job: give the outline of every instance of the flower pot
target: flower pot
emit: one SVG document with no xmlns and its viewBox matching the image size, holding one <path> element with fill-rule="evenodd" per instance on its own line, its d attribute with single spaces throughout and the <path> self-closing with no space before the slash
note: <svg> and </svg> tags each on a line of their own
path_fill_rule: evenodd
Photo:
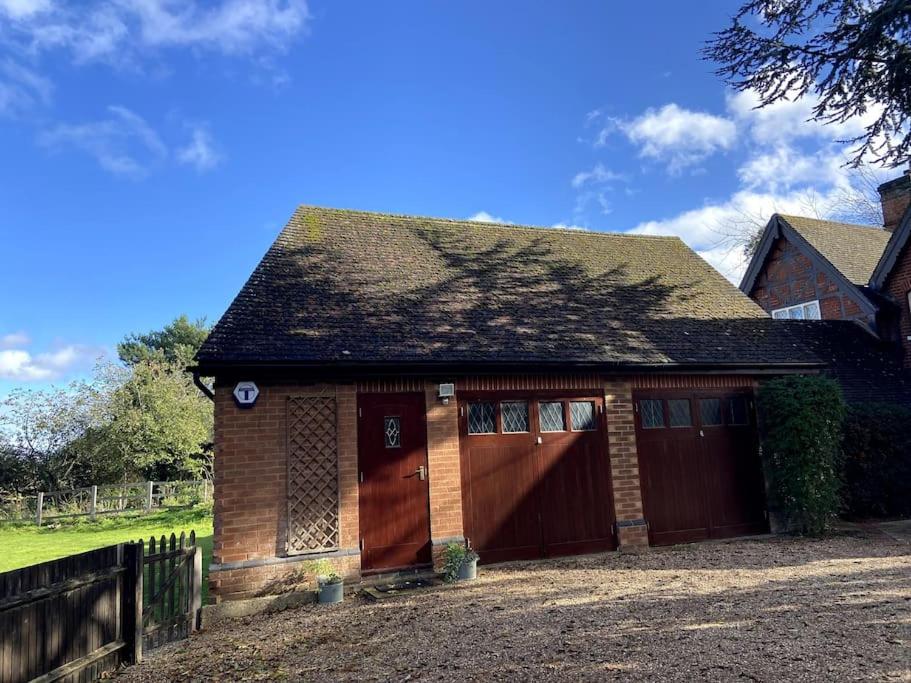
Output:
<svg viewBox="0 0 911 683">
<path fill-rule="evenodd" d="M 320 583 L 318 590 L 318 602 L 324 604 L 338 603 L 342 602 L 344 593 L 344 585 L 341 581 L 337 583 Z"/>
<path fill-rule="evenodd" d="M 457 577 L 458 580 L 471 580 L 477 578 L 477 559 L 465 560 L 460 566 Z"/>
</svg>

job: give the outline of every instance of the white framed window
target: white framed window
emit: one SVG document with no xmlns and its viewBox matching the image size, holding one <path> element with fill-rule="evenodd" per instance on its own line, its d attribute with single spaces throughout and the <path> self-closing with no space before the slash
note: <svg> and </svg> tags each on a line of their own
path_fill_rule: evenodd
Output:
<svg viewBox="0 0 911 683">
<path fill-rule="evenodd" d="M 791 306 L 772 310 L 772 317 L 776 319 L 794 319 L 821 320 L 821 315 L 820 306 L 818 300 L 813 301 Z"/>
</svg>

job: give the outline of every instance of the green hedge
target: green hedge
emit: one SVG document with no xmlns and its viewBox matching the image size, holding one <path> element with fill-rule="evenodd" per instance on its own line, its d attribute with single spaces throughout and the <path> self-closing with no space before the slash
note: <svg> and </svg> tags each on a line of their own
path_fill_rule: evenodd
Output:
<svg viewBox="0 0 911 683">
<path fill-rule="evenodd" d="M 798 533 L 817 535 L 824 532 L 840 509 L 842 425 L 845 413 L 845 406 L 839 386 L 834 380 L 819 376 L 789 376 L 768 381 L 761 386 L 758 396 L 762 435 L 764 466 L 769 488 L 770 506 L 782 519 L 787 528 Z"/>
<path fill-rule="evenodd" d="M 844 427 L 843 440 L 845 484 L 844 507 L 846 515 L 856 518 L 911 515 L 911 410 L 891 404 L 853 405 L 848 409 Z"/>
</svg>

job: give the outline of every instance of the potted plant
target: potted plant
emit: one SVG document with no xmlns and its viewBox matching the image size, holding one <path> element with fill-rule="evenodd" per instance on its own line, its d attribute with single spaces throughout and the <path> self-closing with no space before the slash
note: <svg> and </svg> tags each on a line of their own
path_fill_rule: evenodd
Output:
<svg viewBox="0 0 911 683">
<path fill-rule="evenodd" d="M 324 576 L 319 576 L 317 580 L 318 586 L 318 603 L 339 603 L 343 601 L 344 586 L 342 577 L 334 572 Z"/>
<path fill-rule="evenodd" d="M 463 544 L 457 543 L 448 544 L 444 552 L 444 565 L 443 572 L 445 582 L 452 582 L 458 580 L 468 580 L 477 578 L 477 569 L 478 555 L 474 551 Z"/>
</svg>

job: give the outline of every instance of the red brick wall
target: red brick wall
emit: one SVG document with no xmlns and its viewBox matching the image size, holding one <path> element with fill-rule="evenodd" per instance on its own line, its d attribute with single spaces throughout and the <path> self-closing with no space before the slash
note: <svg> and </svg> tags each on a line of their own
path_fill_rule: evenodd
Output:
<svg viewBox="0 0 911 683">
<path fill-rule="evenodd" d="M 354 548 L 358 543 L 356 398 L 354 386 L 320 385 L 314 387 L 260 386 L 260 394 L 254 409 L 243 409 L 236 407 L 230 387 L 217 387 L 215 403 L 215 500 L 214 509 L 215 541 L 212 561 L 217 564 L 238 562 L 284 555 L 287 529 L 287 400 L 289 396 L 335 395 L 337 408 L 339 470 L 339 486 L 342 512 L 340 520 L 340 548 Z"/>
<path fill-rule="evenodd" d="M 903 362 L 906 367 L 911 367 L 911 342 L 909 338 L 911 334 L 911 313 L 909 309 L 908 293 L 911 289 L 911 250 L 907 244 L 886 280 L 884 289 L 899 305 L 899 333 L 903 351 Z"/>
<path fill-rule="evenodd" d="M 287 515 L 287 401 L 290 396 L 332 395 L 336 398 L 338 437 L 340 515 L 340 549 L 357 549 L 358 539 L 356 394 L 354 385 L 322 385 L 306 387 L 261 385 L 257 403 L 253 409 L 238 409 L 233 399 L 231 387 L 217 386 L 215 393 L 215 476 L 213 565 L 226 565 L 232 569 L 212 572 L 209 583 L 218 599 L 231 599 L 281 591 L 282 582 L 301 573 L 304 564 L 293 562 L 255 567 L 238 567 L 239 563 L 253 563 L 286 555 Z M 350 557 L 327 560 L 351 580 L 359 575 L 359 557 L 356 563 L 357 573 L 353 575 Z"/>
<path fill-rule="evenodd" d="M 784 238 L 779 238 L 773 246 L 749 296 L 769 313 L 776 309 L 816 300 L 820 302 L 821 318 L 829 320 L 848 319 L 874 323 L 873 318 L 862 310 L 851 292 L 844 292 L 824 273 L 816 269 L 809 257 Z"/>
</svg>

